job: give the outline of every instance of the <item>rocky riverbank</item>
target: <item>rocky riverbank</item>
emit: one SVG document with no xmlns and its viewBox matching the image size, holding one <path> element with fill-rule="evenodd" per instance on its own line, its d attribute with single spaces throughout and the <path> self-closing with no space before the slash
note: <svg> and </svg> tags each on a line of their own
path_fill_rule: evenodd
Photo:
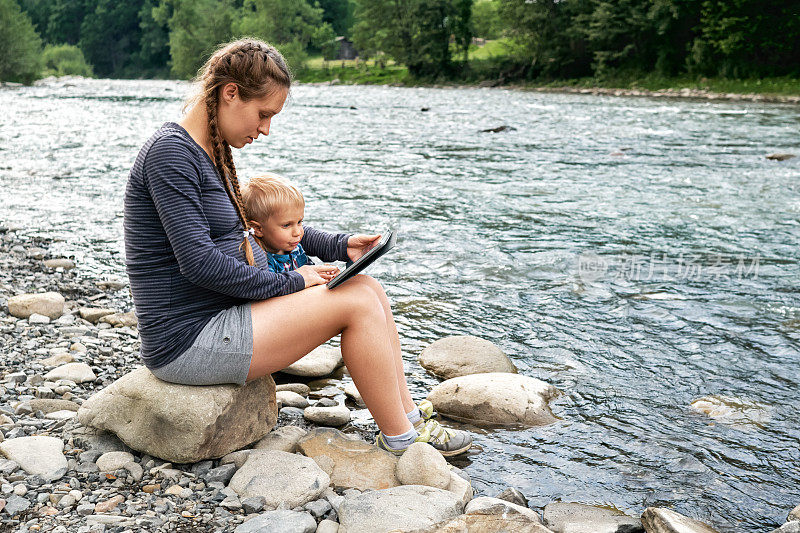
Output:
<svg viewBox="0 0 800 533">
<path fill-rule="evenodd" d="M 259 407 L 275 419 L 274 428 L 251 444 L 216 459 L 201 459 L 207 448 L 186 446 L 179 449 L 157 440 L 144 412 L 104 419 L 133 449 L 111 432 L 98 430 L 98 415 L 125 415 L 106 399 L 137 375 L 139 343 L 132 303 L 124 280 L 85 278 L 70 259 L 49 257 L 47 239 L 29 237 L 0 225 L 0 454 L 0 531 L 82 532 L 113 531 L 347 532 L 414 531 L 422 532 L 507 531 L 550 533 L 591 531 L 710 532 L 712 528 L 666 509 L 648 509 L 639 517 L 577 503 L 552 502 L 541 511 L 529 508 L 525 496 L 511 486 L 497 495 L 476 495 L 467 474 L 451 465 L 428 445 L 416 444 L 399 459 L 371 445 L 375 427 L 342 363 L 337 347 L 323 347 L 277 376 L 277 387 L 270 380 L 237 390 L 261 387 L 278 400 Z M 516 373 L 516 368 L 497 347 L 471 336 L 438 340 L 422 353 L 419 363 L 445 381 L 429 397 L 440 411 L 475 424 L 546 424 L 555 421 L 546 403 L 559 393 L 550 385 Z M 185 431 L 215 422 L 200 421 L 209 409 L 202 408 L 194 419 L 180 421 Z M 163 385 L 135 381 L 136 391 Z M 800 522 L 790 521 L 780 531 L 796 531 Z M 121 429 L 120 423 L 137 432 L 138 440 Z M 509 407 L 491 411 L 504 400 Z M 225 402 L 241 402 L 233 393 Z M 196 405 L 204 406 L 202 398 L 192 397 Z M 34 292 L 36 297 L 18 298 Z"/>
</svg>

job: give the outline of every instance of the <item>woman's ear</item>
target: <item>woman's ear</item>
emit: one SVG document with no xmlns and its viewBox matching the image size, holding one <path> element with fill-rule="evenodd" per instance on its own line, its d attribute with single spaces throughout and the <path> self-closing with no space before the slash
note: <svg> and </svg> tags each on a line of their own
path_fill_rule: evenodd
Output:
<svg viewBox="0 0 800 533">
<path fill-rule="evenodd" d="M 235 100 L 238 95 L 238 87 L 236 83 L 231 82 L 222 87 L 221 92 L 222 99 L 227 102 Z"/>
<path fill-rule="evenodd" d="M 255 221 L 251 220 L 252 221 L 249 221 L 250 226 L 254 231 L 254 235 L 257 237 L 262 238 L 263 236 L 263 232 L 261 224 Z"/>
</svg>

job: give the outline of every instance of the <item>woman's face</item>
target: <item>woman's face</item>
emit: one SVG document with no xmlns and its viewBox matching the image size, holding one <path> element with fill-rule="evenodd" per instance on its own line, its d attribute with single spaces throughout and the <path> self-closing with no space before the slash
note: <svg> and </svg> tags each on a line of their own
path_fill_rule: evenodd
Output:
<svg viewBox="0 0 800 533">
<path fill-rule="evenodd" d="M 239 95 L 237 85 L 230 83 L 222 89 L 218 112 L 218 125 L 223 139 L 232 147 L 241 148 L 256 139 L 261 134 L 268 136 L 272 117 L 281 111 L 288 94 L 288 89 L 279 87 L 263 98 L 254 99 L 244 102 Z"/>
</svg>

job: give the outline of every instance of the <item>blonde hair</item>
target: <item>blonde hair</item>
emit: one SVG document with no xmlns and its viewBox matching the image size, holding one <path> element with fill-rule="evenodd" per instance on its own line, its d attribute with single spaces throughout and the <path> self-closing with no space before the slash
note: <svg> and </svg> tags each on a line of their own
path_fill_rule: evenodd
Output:
<svg viewBox="0 0 800 533">
<path fill-rule="evenodd" d="M 208 119 L 214 165 L 218 172 L 228 195 L 246 232 L 251 229 L 244 211 L 241 191 L 229 144 L 224 141 L 219 131 L 217 111 L 220 89 L 229 83 L 236 83 L 240 97 L 244 102 L 257 98 L 262 98 L 272 93 L 277 88 L 289 89 L 292 81 L 291 73 L 282 55 L 271 45 L 255 39 L 240 39 L 220 46 L 199 71 L 195 81 L 198 91 L 187 103 L 187 105 L 205 105 Z M 244 248 L 244 254 L 249 265 L 256 265 L 249 239 L 245 236 L 240 248 Z"/>
<path fill-rule="evenodd" d="M 265 174 L 253 178 L 243 185 L 241 189 L 244 210 L 248 221 L 252 220 L 262 223 L 274 214 L 288 207 L 297 207 L 304 208 L 305 204 L 304 198 L 301 192 L 290 180 L 275 174 Z M 267 249 L 257 236 L 255 239 L 261 247 Z"/>
</svg>

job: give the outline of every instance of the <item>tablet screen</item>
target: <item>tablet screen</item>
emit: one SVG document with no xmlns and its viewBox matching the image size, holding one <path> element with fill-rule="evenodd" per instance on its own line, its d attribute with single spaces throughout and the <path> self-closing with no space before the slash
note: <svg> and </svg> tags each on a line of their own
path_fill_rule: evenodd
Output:
<svg viewBox="0 0 800 533">
<path fill-rule="evenodd" d="M 342 271 L 335 277 L 326 284 L 330 290 L 359 273 L 392 248 L 396 242 L 396 233 L 392 230 L 384 234 L 376 245 L 360 258 Z"/>
</svg>

